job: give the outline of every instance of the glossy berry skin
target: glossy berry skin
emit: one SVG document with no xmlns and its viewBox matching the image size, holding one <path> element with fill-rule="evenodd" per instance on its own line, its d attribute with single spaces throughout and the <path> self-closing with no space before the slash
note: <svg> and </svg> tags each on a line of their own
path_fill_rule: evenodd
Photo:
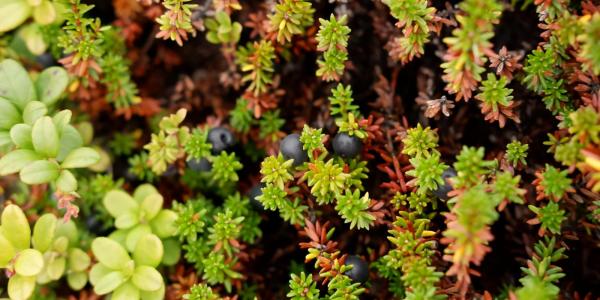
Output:
<svg viewBox="0 0 600 300">
<path fill-rule="evenodd" d="M 202 158 L 198 159 L 195 158 L 187 161 L 187 166 L 192 170 L 196 172 L 207 172 L 211 171 L 212 167 L 212 165 L 206 158 Z"/>
<path fill-rule="evenodd" d="M 262 189 L 264 186 L 264 184 L 260 183 L 252 187 L 252 189 L 248 192 L 248 196 L 251 204 L 256 208 L 260 210 L 264 210 L 264 207 L 261 202 L 256 199 L 258 197 L 262 195 Z"/>
<path fill-rule="evenodd" d="M 209 130 L 208 135 L 208 141 L 212 146 L 212 154 L 218 154 L 223 151 L 226 150 L 235 144 L 235 139 L 233 133 L 225 127 L 214 127 Z"/>
<path fill-rule="evenodd" d="M 296 133 L 286 136 L 280 143 L 280 150 L 282 154 L 286 160 L 293 159 L 293 165 L 296 166 L 300 165 L 308 160 L 308 156 L 307 152 L 303 149 L 303 145 L 300 141 L 300 135 Z"/>
<path fill-rule="evenodd" d="M 435 190 L 433 191 L 434 195 L 441 199 L 445 201 L 449 199 L 448 195 L 446 194 L 452 190 L 452 186 L 450 184 L 447 179 L 458 176 L 456 172 L 452 167 L 448 167 L 442 174 L 442 178 L 445 184 L 440 186 Z"/>
<path fill-rule="evenodd" d="M 354 136 L 351 136 L 344 132 L 339 132 L 334 138 L 332 142 L 333 149 L 336 154 L 341 156 L 345 158 L 353 158 L 360 154 L 362 147 L 362 143 L 360 139 Z"/>
<path fill-rule="evenodd" d="M 368 264 L 366 261 L 355 255 L 351 255 L 346 258 L 345 263 L 347 265 L 353 265 L 352 269 L 344 274 L 351 278 L 354 282 L 358 282 L 363 283 L 367 281 L 369 275 Z"/>
</svg>

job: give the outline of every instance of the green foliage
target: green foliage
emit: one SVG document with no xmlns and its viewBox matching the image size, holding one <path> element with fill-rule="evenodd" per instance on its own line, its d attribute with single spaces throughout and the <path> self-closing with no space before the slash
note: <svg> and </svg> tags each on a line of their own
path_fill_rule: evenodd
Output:
<svg viewBox="0 0 600 300">
<path fill-rule="evenodd" d="M 307 26 L 312 26 L 314 9 L 310 1 L 296 0 L 281 0 L 275 7 L 275 13 L 269 16 L 269 19 L 272 32 L 277 32 L 277 41 L 280 43 L 290 42 L 293 35 L 302 34 Z"/>
<path fill-rule="evenodd" d="M 49 68 L 42 72 L 33 83 L 26 71 L 16 62 L 12 60 L 4 60 L 0 65 L 0 76 L 13 79 L 0 82 L 0 106 L 3 113 L 0 119 L 0 145 L 9 147 L 14 150 L 9 152 L 0 159 L 0 175 L 4 176 L 10 174 L 19 173 L 21 181 L 27 184 L 33 184 L 54 183 L 60 192 L 71 194 L 77 190 L 77 181 L 70 169 L 88 167 L 100 161 L 100 155 L 95 149 L 84 147 L 81 135 L 70 123 L 72 113 L 69 109 L 55 113 L 52 117 L 47 115 L 61 95 L 68 84 L 68 77 L 64 69 L 56 67 Z"/>
<path fill-rule="evenodd" d="M 175 114 L 165 117 L 160 121 L 159 128 L 159 132 L 156 134 L 152 133 L 151 142 L 143 147 L 149 152 L 149 162 L 152 167 L 152 171 L 157 174 L 161 174 L 167 169 L 168 165 L 174 162 L 179 158 L 183 157 L 184 153 L 185 153 L 183 147 L 186 145 L 190 135 L 188 127 L 184 126 L 180 127 L 181 122 L 183 122 L 187 113 L 186 109 L 180 109 Z"/>
<path fill-rule="evenodd" d="M 512 93 L 513 90 L 506 87 L 508 82 L 506 76 L 500 76 L 499 79 L 492 73 L 487 73 L 487 79 L 482 82 L 482 86 L 479 88 L 481 92 L 474 97 L 481 101 L 486 105 L 492 108 L 492 112 L 498 112 L 499 110 L 498 106 L 503 107 L 509 106 L 513 98 Z"/>
<path fill-rule="evenodd" d="M 246 133 L 249 131 L 254 119 L 251 111 L 248 106 L 249 104 L 247 100 L 242 97 L 237 99 L 236 104 L 234 109 L 230 111 L 230 123 L 233 128 L 242 133 Z"/>
<path fill-rule="evenodd" d="M 560 170 L 550 165 L 546 164 L 545 171 L 541 174 L 542 178 L 540 182 L 540 185 L 543 189 L 544 194 L 552 199 L 557 201 L 563 197 L 567 191 L 571 189 L 571 179 L 568 178 L 568 170 Z"/>
<path fill-rule="evenodd" d="M 118 155 L 127 156 L 131 155 L 133 150 L 136 146 L 136 138 L 132 134 L 128 133 L 122 133 L 118 132 L 114 134 L 114 135 L 111 141 L 109 142 L 109 146 L 114 154 Z"/>
<path fill-rule="evenodd" d="M 304 174 L 303 178 L 308 178 L 308 186 L 311 187 L 311 194 L 316 197 L 317 202 L 322 205 L 323 204 L 331 203 L 334 198 L 338 195 L 341 195 L 343 191 L 345 191 L 346 187 L 345 183 L 350 175 L 343 172 L 342 166 L 335 164 L 333 159 L 330 159 L 326 162 L 319 160 L 315 161 L 314 165 L 310 166 L 308 171 Z"/>
<path fill-rule="evenodd" d="M 527 75 L 522 79 L 529 89 L 539 93 L 549 88 L 554 83 L 553 78 L 554 57 L 552 51 L 538 48 L 534 50 L 527 56 L 526 63 L 523 69 Z"/>
<path fill-rule="evenodd" d="M 205 129 L 195 128 L 189 136 L 183 148 L 189 159 L 199 159 L 204 158 L 210 156 L 212 145 L 208 141 L 208 130 Z"/>
<path fill-rule="evenodd" d="M 133 156 L 128 159 L 129 167 L 130 165 L 129 172 L 137 178 L 141 180 L 147 182 L 151 182 L 155 180 L 156 174 L 152 171 L 152 167 L 148 163 L 149 159 L 147 151 L 143 151 Z"/>
<path fill-rule="evenodd" d="M 514 176 L 508 172 L 501 172 L 496 175 L 495 181 L 492 186 L 493 192 L 495 196 L 499 197 L 501 201 L 505 200 L 514 203 L 523 204 L 523 197 L 524 191 L 518 188 L 521 177 L 518 175 Z"/>
<path fill-rule="evenodd" d="M 330 300 L 359 300 L 360 295 L 365 292 L 365 288 L 361 287 L 361 283 L 353 282 L 347 275 L 337 275 L 332 278 L 328 285 L 329 297 Z"/>
<path fill-rule="evenodd" d="M 339 83 L 336 87 L 331 90 L 332 95 L 329 97 L 330 105 L 330 115 L 335 118 L 336 124 L 340 122 L 348 122 L 350 113 L 351 114 L 356 117 L 360 116 L 360 112 L 358 110 L 358 106 L 353 104 L 353 99 L 351 86 L 344 86 L 343 84 Z"/>
<path fill-rule="evenodd" d="M 496 167 L 497 163 L 496 161 L 490 161 L 484 160 L 484 148 L 479 146 L 479 148 L 463 146 L 463 147 L 460 153 L 457 157 L 457 161 L 453 164 L 457 174 L 455 187 L 468 187 L 476 185 L 480 182 L 484 175 L 488 174 Z"/>
<path fill-rule="evenodd" d="M 433 154 L 429 156 L 417 156 L 410 159 L 410 162 L 413 166 L 415 168 L 405 173 L 415 178 L 413 182 L 417 189 L 417 193 L 424 194 L 435 190 L 440 186 L 445 184 L 441 174 L 449 167 L 440 161 L 440 154 L 437 152 L 433 152 Z"/>
<path fill-rule="evenodd" d="M 573 138 L 578 140 L 585 146 L 590 143 L 600 144 L 600 116 L 592 107 L 586 106 L 588 107 L 582 107 L 575 111 L 570 114 L 569 117 L 572 121 L 571 125 L 568 129 L 569 133 L 573 135 Z"/>
<path fill-rule="evenodd" d="M 206 20 L 205 25 L 207 29 L 206 37 L 209 42 L 215 44 L 237 43 L 240 38 L 242 27 L 240 23 L 236 22 L 232 22 L 230 17 L 227 13 L 223 11 L 216 12 L 215 19 L 211 18 Z"/>
<path fill-rule="evenodd" d="M 300 141 L 303 145 L 303 149 L 306 150 L 309 156 L 314 159 L 313 155 L 315 150 L 318 150 L 323 152 L 327 152 L 323 144 L 324 135 L 321 128 L 317 129 L 309 126 L 305 124 L 300 137 Z"/>
<path fill-rule="evenodd" d="M 543 240 L 538 241 L 534 247 L 535 252 L 532 259 L 528 260 L 528 268 L 521 268 L 525 275 L 519 280 L 524 286 L 516 290 L 515 294 L 520 299 L 534 299 L 544 300 L 557 299 L 560 290 L 556 284 L 560 278 L 565 276 L 561 268 L 551 264 L 567 257 L 563 254 L 566 248 L 560 248 L 556 249 L 556 241 L 554 237 L 550 238 L 547 237 Z"/>
<path fill-rule="evenodd" d="M 278 134 L 281 127 L 285 124 L 285 120 L 280 117 L 280 110 L 279 109 L 275 110 L 271 110 L 264 113 L 259 121 L 259 138 L 265 138 L 269 139 L 274 142 L 279 138 Z"/>
<path fill-rule="evenodd" d="M 245 46 L 240 46 L 236 53 L 236 64 L 239 65 L 242 72 L 246 73 L 242 78 L 242 82 L 250 82 L 247 90 L 251 92 L 256 96 L 266 92 L 269 86 L 273 81 L 275 50 L 271 42 L 263 40 L 259 42 L 249 43 Z"/>
<path fill-rule="evenodd" d="M 566 218 L 564 210 L 560 208 L 559 204 L 551 201 L 546 206 L 539 208 L 533 205 L 528 206 L 530 210 L 536 214 L 536 219 L 540 222 L 541 226 L 540 232 L 545 232 L 547 228 L 551 233 L 556 234 L 560 234 L 561 230 L 561 224 Z"/>
<path fill-rule="evenodd" d="M 513 140 L 511 143 L 507 144 L 506 155 L 507 161 L 515 168 L 519 163 L 524 166 L 528 165 L 526 161 L 527 156 L 527 152 L 529 148 L 529 144 L 524 144 L 517 140 Z"/>
<path fill-rule="evenodd" d="M 192 0 L 163 0 L 162 4 L 166 10 L 161 16 L 156 19 L 156 21 L 160 26 L 160 31 L 157 35 L 157 37 L 170 40 L 175 41 L 181 46 L 183 45 L 183 40 L 187 40 L 187 33 L 194 34 L 196 33 L 192 24 L 192 10 L 196 8 L 199 5 L 192 3 L 188 3 Z"/>
<path fill-rule="evenodd" d="M 346 223 L 350 223 L 350 228 L 367 229 L 373 224 L 375 217 L 369 213 L 370 199 L 368 193 L 365 193 L 361 198 L 359 190 L 352 192 L 347 190 L 344 194 L 340 194 L 337 198 L 337 203 L 335 208 Z"/>
<path fill-rule="evenodd" d="M 293 177 L 289 170 L 291 168 L 293 161 L 292 159 L 286 161 L 281 153 L 277 156 L 270 156 L 266 158 L 261 164 L 261 168 L 260 172 L 263 176 L 261 182 L 274 185 L 280 189 L 284 189 L 285 184 L 289 181 L 293 179 Z"/>
<path fill-rule="evenodd" d="M 408 129 L 405 136 L 402 141 L 404 145 L 402 153 L 407 155 L 411 157 L 428 157 L 438 152 L 436 148 L 438 143 L 438 136 L 436 132 L 432 130 L 428 127 L 424 128 L 419 124 L 413 128 Z"/>
<path fill-rule="evenodd" d="M 596 75 L 600 74 L 600 14 L 596 13 L 592 15 L 581 18 L 584 23 L 583 29 L 584 27 L 583 33 L 577 38 L 581 43 L 581 49 L 580 56 L 586 60 L 584 67 L 592 71 Z"/>
<path fill-rule="evenodd" d="M 219 185 L 224 186 L 230 183 L 238 182 L 239 178 L 237 172 L 243 167 L 234 153 L 227 154 L 226 152 L 221 152 L 220 155 L 214 157 L 212 161 L 212 176 L 211 180 Z"/>
<path fill-rule="evenodd" d="M 345 67 L 344 63 L 348 59 L 347 48 L 350 29 L 349 27 L 345 25 L 347 22 L 347 16 L 342 16 L 339 21 L 336 18 L 332 13 L 329 20 L 319 18 L 320 26 L 316 38 L 318 43 L 317 48 L 318 50 L 323 52 L 323 59 L 318 59 L 317 63 L 319 67 L 315 74 L 326 81 L 338 80 L 343 73 Z"/>
<path fill-rule="evenodd" d="M 289 282 L 290 290 L 286 295 L 289 299 L 296 300 L 319 300 L 319 291 L 316 286 L 316 282 L 313 281 L 312 276 L 308 275 L 301 271 L 300 276 L 292 273 Z"/>
<path fill-rule="evenodd" d="M 189 300 L 218 300 L 222 299 L 217 295 L 219 294 L 215 294 L 209 286 L 203 283 L 199 284 L 194 284 L 190 289 L 189 293 L 184 295 L 182 299 Z"/>
</svg>

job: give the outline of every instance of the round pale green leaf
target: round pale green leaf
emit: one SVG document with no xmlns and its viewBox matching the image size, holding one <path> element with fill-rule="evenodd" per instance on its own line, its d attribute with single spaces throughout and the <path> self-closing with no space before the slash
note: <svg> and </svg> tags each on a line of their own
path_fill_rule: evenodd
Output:
<svg viewBox="0 0 600 300">
<path fill-rule="evenodd" d="M 56 237 L 52 245 L 51 249 L 55 252 L 56 252 L 60 254 L 67 254 L 67 252 L 69 245 L 69 241 L 67 237 L 63 236 L 58 236 L 60 237 Z"/>
<path fill-rule="evenodd" d="M 111 159 L 109 154 L 103 149 L 95 145 L 91 147 L 100 154 L 100 160 L 95 164 L 88 167 L 89 170 L 96 172 L 104 172 L 108 170 L 112 165 Z"/>
<path fill-rule="evenodd" d="M 126 213 L 119 215 L 115 220 L 115 227 L 119 229 L 127 229 L 132 227 L 138 224 L 139 220 L 137 214 L 131 213 Z"/>
<path fill-rule="evenodd" d="M 15 106 L 8 100 L 0 97 L 0 110 L 2 113 L 0 116 L 0 129 L 4 129 L 8 130 L 14 125 L 22 122 L 21 114 Z M 1 72 L 0 75 L 1 77 Z"/>
<path fill-rule="evenodd" d="M 70 288 L 76 291 L 78 291 L 82 289 L 87 283 L 88 277 L 86 272 L 72 272 L 67 274 L 67 282 Z"/>
<path fill-rule="evenodd" d="M 58 190 L 65 193 L 69 193 L 73 192 L 77 190 L 77 181 L 73 174 L 68 170 L 62 170 L 59 176 L 56 180 L 57 191 Z"/>
<path fill-rule="evenodd" d="M 51 67 L 44 70 L 36 79 L 35 86 L 39 100 L 47 105 L 51 105 L 55 103 L 59 98 L 68 86 L 69 80 L 68 74 L 64 68 L 60 67 Z"/>
<path fill-rule="evenodd" d="M 61 278 L 64 273 L 66 268 L 66 258 L 64 257 L 57 257 L 47 262 L 46 271 L 48 275 L 48 277 L 52 280 L 57 280 Z"/>
<path fill-rule="evenodd" d="M 91 269 L 89 275 L 89 279 L 91 284 L 95 286 L 99 283 L 100 279 L 101 279 L 106 275 L 113 271 L 113 270 L 110 269 L 104 266 L 100 263 L 96 263 Z"/>
<path fill-rule="evenodd" d="M 130 258 L 126 250 L 118 243 L 108 238 L 102 237 L 97 237 L 92 243 L 92 251 L 97 260 L 104 265 L 109 268 L 116 270 L 123 268 L 130 260 Z"/>
<path fill-rule="evenodd" d="M 163 240 L 164 256 L 163 254 L 162 264 L 168 266 L 173 266 L 179 261 L 181 253 L 181 247 L 179 242 L 173 238 Z"/>
<path fill-rule="evenodd" d="M 62 162 L 70 152 L 82 146 L 83 145 L 83 141 L 78 131 L 74 127 L 70 125 L 66 125 L 63 129 L 60 138 L 60 151 L 57 157 L 58 162 Z"/>
<path fill-rule="evenodd" d="M 69 252 L 68 260 L 69 268 L 70 271 L 78 272 L 85 271 L 89 266 L 91 262 L 91 260 L 87 253 L 82 250 L 78 248 L 72 248 Z"/>
<path fill-rule="evenodd" d="M 116 218 L 122 214 L 129 213 L 134 214 L 140 208 L 136 202 L 130 195 L 125 192 L 121 190 L 112 190 L 105 194 L 103 199 L 103 203 L 105 207 L 112 216 Z"/>
<path fill-rule="evenodd" d="M 13 126 L 10 130 L 10 136 L 13 143 L 18 147 L 24 149 L 33 149 L 32 136 L 32 126 L 27 124 L 21 123 Z"/>
<path fill-rule="evenodd" d="M 82 168 L 87 167 L 96 163 L 100 160 L 100 156 L 97 151 L 91 148 L 87 147 L 83 147 L 76 149 L 69 153 L 66 157 L 62 163 L 62 168 Z"/>
<path fill-rule="evenodd" d="M 25 149 L 18 149 L 20 150 L 15 150 L 2 157 L 0 160 L 0 176 L 3 176 L 21 171 L 24 167 L 42 158 L 35 152 L 31 150 Z"/>
<path fill-rule="evenodd" d="M 58 155 L 59 147 L 59 138 L 58 133 L 54 124 L 51 118 L 47 116 L 43 116 L 34 123 L 32 130 L 32 141 L 35 149 L 38 153 L 46 155 L 46 157 L 53 158 Z"/>
<path fill-rule="evenodd" d="M 140 291 L 134 284 L 130 282 L 126 282 L 117 288 L 113 293 L 111 297 L 111 300 L 136 300 L 140 299 Z"/>
<path fill-rule="evenodd" d="M 144 215 L 143 218 L 146 220 L 150 220 L 152 219 L 158 214 L 162 207 L 163 203 L 163 197 L 159 194 L 151 194 L 144 199 L 141 205 L 141 209 Z"/>
<path fill-rule="evenodd" d="M 26 70 L 17 62 L 11 59 L 4 59 L 0 64 L 0 98 L 4 98 L 10 101 L 18 108 L 23 110 L 28 102 L 38 100 L 31 80 Z M 0 20 L 4 19 L 2 7 L 0 9 Z M 8 0 L 3 0 L 2 3 L 6 2 Z M 8 1 L 12 3 L 16 1 Z"/>
<path fill-rule="evenodd" d="M 63 236 L 67 238 L 70 245 L 75 245 L 78 243 L 79 237 L 79 233 L 75 224 L 72 220 L 70 220 L 66 222 L 58 222 L 57 225 L 55 236 L 59 237 Z"/>
<path fill-rule="evenodd" d="M 92 139 L 93 139 L 94 133 L 93 125 L 89 122 L 83 122 L 78 124 L 76 129 L 79 133 L 83 139 L 83 143 L 87 145 L 91 143 Z"/>
<path fill-rule="evenodd" d="M 31 230 L 26 217 L 21 208 L 13 204 L 11 204 L 5 207 L 1 217 L 2 225 L 1 224 L 2 233 L 7 240 L 18 250 L 28 249 L 30 246 L 30 242 Z"/>
<path fill-rule="evenodd" d="M 30 101 L 26 106 L 23 112 L 23 119 L 25 123 L 29 125 L 33 125 L 35 121 L 36 121 L 43 116 L 47 114 L 48 110 L 45 104 L 41 102 L 37 101 Z"/>
<path fill-rule="evenodd" d="M 109 235 L 109 238 L 119 243 L 122 247 L 126 248 L 126 242 L 128 233 L 132 230 L 126 229 L 118 229 L 114 231 Z"/>
<path fill-rule="evenodd" d="M 56 179 L 59 175 L 59 167 L 57 163 L 45 160 L 38 160 L 24 167 L 20 172 L 20 177 L 23 182 L 30 185 L 37 184 L 47 183 L 52 181 Z"/>
<path fill-rule="evenodd" d="M 46 25 L 52 23 L 56 18 L 56 11 L 51 1 L 42 1 L 39 5 L 35 7 L 33 11 L 33 15 L 35 22 L 42 25 Z"/>
<path fill-rule="evenodd" d="M 6 32 L 16 28 L 24 22 L 31 14 L 31 8 L 25 0 L 2 0 L 0 3 L 0 32 Z"/>
<path fill-rule="evenodd" d="M 34 249 L 25 249 L 18 253 L 17 258 L 15 262 L 15 272 L 22 276 L 35 276 L 41 272 L 44 267 L 44 260 L 42 254 L 38 251 Z"/>
<path fill-rule="evenodd" d="M 10 144 L 12 141 L 9 132 L 5 131 L 4 131 L 0 129 L 0 147 L 3 147 Z"/>
<path fill-rule="evenodd" d="M 19 30 L 18 34 L 25 43 L 29 52 L 35 55 L 41 55 L 47 50 L 48 46 L 41 31 L 39 24 L 31 23 L 24 26 Z"/>
<path fill-rule="evenodd" d="M 132 277 L 132 281 L 136 287 L 137 287 L 141 290 L 148 291 L 155 291 L 159 289 L 163 283 L 163 279 L 161 275 L 155 268 L 148 266 L 137 266 Z"/>
<path fill-rule="evenodd" d="M 140 238 L 144 236 L 152 233 L 150 226 L 149 226 L 145 224 L 139 224 L 133 228 L 128 232 L 126 240 L 126 247 L 128 251 L 133 252 Z"/>
<path fill-rule="evenodd" d="M 142 300 L 161 300 L 165 299 L 165 287 L 164 282 L 159 289 L 155 291 L 141 291 L 140 295 Z"/>
<path fill-rule="evenodd" d="M 144 200 L 144 199 L 150 195 L 155 194 L 159 194 L 155 187 L 153 185 L 149 184 L 143 184 L 139 186 L 138 186 L 134 192 L 133 197 L 140 205 Z"/>
<path fill-rule="evenodd" d="M 52 118 L 55 125 L 60 136 L 61 135 L 64 129 L 67 125 L 68 126 L 72 116 L 72 112 L 69 110 L 62 110 L 54 115 Z M 40 79 L 38 77 L 38 83 Z"/>
<path fill-rule="evenodd" d="M 57 218 L 52 214 L 48 213 L 39 218 L 34 225 L 32 241 L 34 248 L 42 253 L 48 250 L 54 238 L 55 230 L 56 230 Z"/>
<path fill-rule="evenodd" d="M 16 253 L 15 249 L 8 239 L 5 238 L 3 234 L 0 234 L 0 268 L 5 268 L 7 265 L 12 259 Z"/>
<path fill-rule="evenodd" d="M 16 274 L 9 279 L 8 286 L 8 294 L 11 300 L 26 300 L 30 298 L 35 288 L 36 282 L 36 278 L 33 276 L 26 277 Z"/>
<path fill-rule="evenodd" d="M 164 251 L 162 242 L 156 235 L 150 234 L 146 234 L 138 240 L 133 253 L 133 258 L 137 265 L 145 265 L 155 267 L 159 265 L 162 259 Z"/>
<path fill-rule="evenodd" d="M 113 291 L 126 281 L 125 275 L 118 271 L 114 271 L 109 273 L 102 277 L 94 287 L 94 292 L 99 295 L 104 295 L 109 293 Z"/>
<path fill-rule="evenodd" d="M 175 223 L 178 217 L 177 213 L 171 210 L 167 209 L 162 209 L 155 218 L 150 221 L 151 226 L 154 234 L 161 238 L 167 238 L 172 236 L 176 233 L 177 229 Z"/>
</svg>

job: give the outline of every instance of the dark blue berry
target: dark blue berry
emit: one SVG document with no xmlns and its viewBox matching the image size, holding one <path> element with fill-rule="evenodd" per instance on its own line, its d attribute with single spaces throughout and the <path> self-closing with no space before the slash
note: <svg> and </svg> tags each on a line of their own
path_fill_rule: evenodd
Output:
<svg viewBox="0 0 600 300">
<path fill-rule="evenodd" d="M 351 136 L 344 132 L 339 132 L 334 138 L 332 142 L 333 149 L 335 153 L 345 158 L 353 158 L 360 154 L 362 147 L 362 143 L 360 139 L 354 136 Z"/>
<path fill-rule="evenodd" d="M 40 64 L 43 68 L 46 68 L 54 66 L 57 64 L 55 59 L 54 58 L 50 53 L 47 52 L 40 55 L 39 55 L 35 58 L 36 62 Z"/>
<path fill-rule="evenodd" d="M 231 131 L 224 127 L 215 127 L 210 129 L 208 133 L 208 142 L 212 144 L 212 154 L 218 154 L 223 151 L 226 150 L 235 144 L 235 139 Z"/>
<path fill-rule="evenodd" d="M 207 172 L 211 171 L 212 167 L 212 163 L 205 158 L 202 158 L 198 159 L 194 158 L 187 161 L 187 164 L 190 169 L 197 172 Z"/>
<path fill-rule="evenodd" d="M 162 176 L 167 177 L 172 177 L 176 175 L 177 173 L 177 168 L 172 164 L 167 167 L 167 168 L 162 174 Z"/>
<path fill-rule="evenodd" d="M 258 197 L 262 195 L 262 189 L 264 186 L 264 184 L 260 183 L 252 187 L 248 194 L 249 199 L 251 204 L 256 208 L 260 210 L 264 210 L 264 207 L 261 202 L 257 200 L 257 196 Z"/>
<path fill-rule="evenodd" d="M 280 150 L 282 154 L 286 160 L 293 159 L 293 165 L 296 166 L 300 165 L 308 160 L 308 156 L 307 152 L 303 149 L 303 145 L 300 141 L 300 135 L 296 133 L 286 136 L 280 143 Z"/>
<path fill-rule="evenodd" d="M 368 265 L 366 261 L 355 255 L 347 257 L 345 261 L 345 265 L 351 265 L 352 269 L 346 272 L 345 275 L 349 276 L 354 282 L 358 282 L 363 283 L 367 281 L 369 274 Z"/>
<path fill-rule="evenodd" d="M 452 190 L 452 186 L 450 184 L 447 179 L 458 176 L 456 172 L 452 167 L 448 167 L 442 174 L 442 178 L 444 182 L 444 185 L 440 185 L 437 189 L 433 191 L 434 195 L 441 199 L 445 201 L 449 198 L 447 194 Z"/>
</svg>

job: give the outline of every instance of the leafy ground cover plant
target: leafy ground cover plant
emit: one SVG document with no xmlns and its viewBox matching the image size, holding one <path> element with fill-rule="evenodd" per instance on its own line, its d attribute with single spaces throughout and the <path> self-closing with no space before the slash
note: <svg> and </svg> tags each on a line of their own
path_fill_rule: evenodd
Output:
<svg viewBox="0 0 600 300">
<path fill-rule="evenodd" d="M 88 0 L 0 0 L 0 269 L 0 299 L 187 299 L 200 300 L 317 299 L 492 299 L 509 300 L 597 299 L 600 295 L 600 112 L 599 4 L 593 1 L 403 0 L 247 0 Z"/>
</svg>

